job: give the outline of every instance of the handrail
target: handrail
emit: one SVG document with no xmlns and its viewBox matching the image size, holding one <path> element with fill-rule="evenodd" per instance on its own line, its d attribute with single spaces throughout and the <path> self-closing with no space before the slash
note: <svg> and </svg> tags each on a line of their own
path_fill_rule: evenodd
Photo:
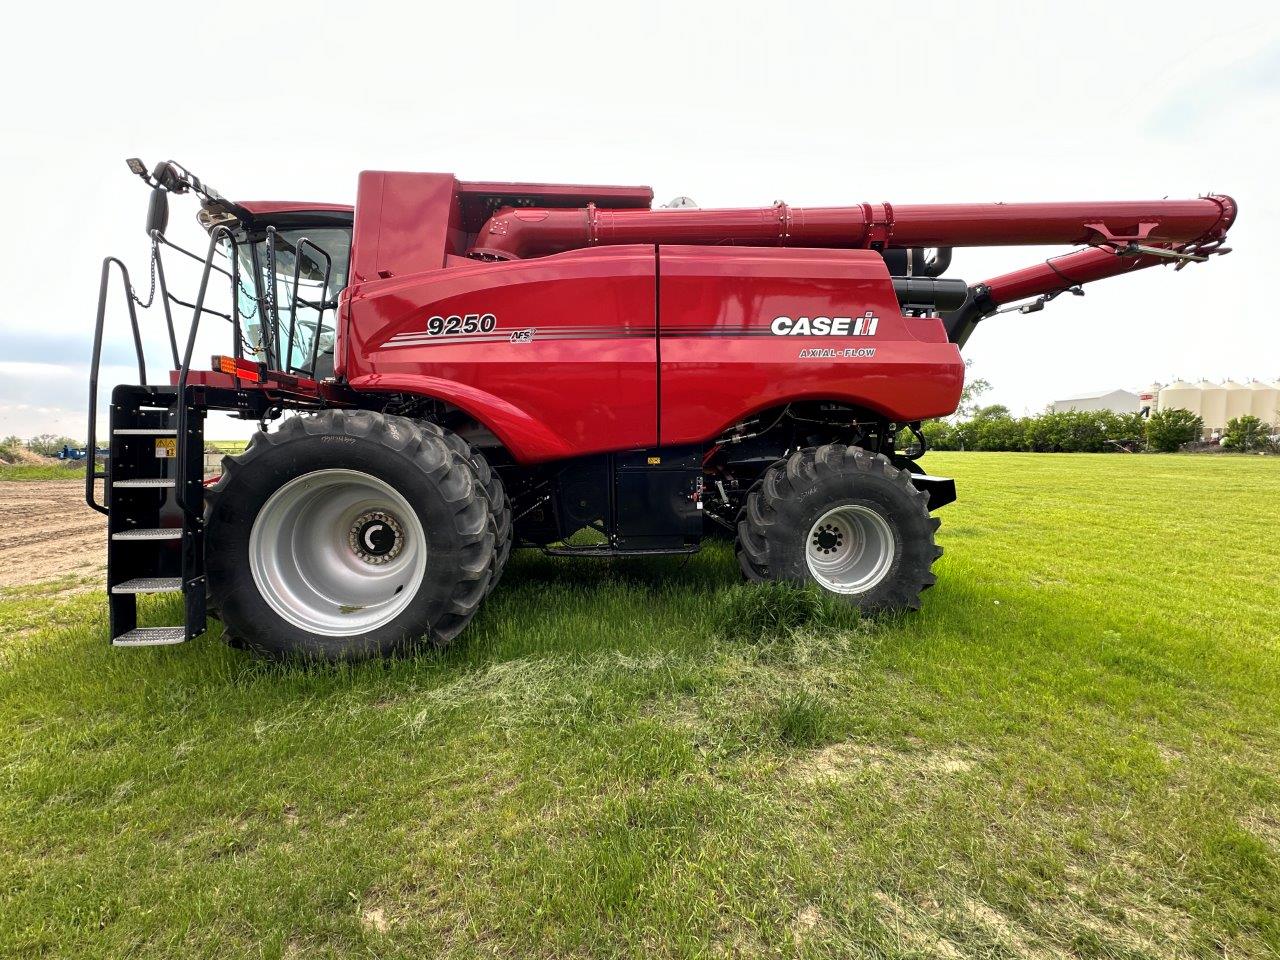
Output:
<svg viewBox="0 0 1280 960">
<path fill-rule="evenodd" d="M 163 234 L 159 234 L 159 240 L 166 246 L 203 265 L 205 262 L 197 255 L 181 247 L 164 237 Z M 231 272 L 215 265 L 212 269 L 230 278 L 232 276 Z"/>
<path fill-rule="evenodd" d="M 188 408 L 186 401 L 186 389 L 201 317 L 204 313 L 204 303 L 218 243 L 224 239 L 230 242 L 235 254 L 235 240 L 230 228 L 225 225 L 217 225 L 210 233 L 210 243 L 202 274 L 178 379 L 176 403 L 177 414 L 175 426 L 179 444 L 185 449 L 187 430 Z M 185 497 L 188 480 L 188 457 L 177 457 L 175 477 L 175 499 L 180 509 L 190 517 L 194 510 Z"/>
<path fill-rule="evenodd" d="M 126 264 L 114 257 L 106 257 L 103 262 L 90 373 L 87 446 L 88 450 L 88 462 L 86 466 L 86 502 L 89 507 L 103 514 L 108 514 L 108 507 L 97 502 L 94 481 L 99 478 L 96 466 L 96 428 L 98 383 L 102 343 L 106 313 L 106 303 L 112 265 L 118 267 L 124 283 L 126 298 L 134 340 L 139 371 L 139 383 L 146 384 L 145 359 L 132 286 Z M 104 489 L 104 499 L 109 500 L 109 495 Z"/>
<path fill-rule="evenodd" d="M 167 286 L 162 260 L 159 254 L 158 246 L 153 246 L 153 266 L 156 273 L 169 336 L 173 363 L 176 369 L 179 359 L 176 335 L 170 303 L 171 298 Z M 163 237 L 159 230 L 152 230 L 153 245 L 163 242 Z"/>
<path fill-rule="evenodd" d="M 290 321 L 288 331 L 288 347 L 282 367 L 286 372 L 303 371 L 306 375 L 314 377 L 316 363 L 318 362 L 318 350 L 321 328 L 332 267 L 332 256 L 306 237 L 301 237 L 294 246 L 294 267 L 292 281 L 290 312 Z M 313 338 L 311 363 L 309 368 L 297 368 L 292 365 L 300 277 L 301 255 L 304 246 L 309 247 L 325 259 L 326 266 L 321 291 L 321 299 Z"/>
<path fill-rule="evenodd" d="M 88 447 L 97 452 L 98 383 L 112 267 L 118 268 L 122 278 L 137 360 L 139 385 L 147 385 L 145 354 L 137 309 L 153 306 L 157 289 L 163 305 L 171 355 L 177 374 L 174 421 L 179 442 L 187 440 L 189 413 L 186 394 L 201 319 L 210 312 L 230 322 L 233 329 L 233 356 L 241 360 L 245 353 L 239 295 L 242 288 L 238 243 L 230 227 L 224 224 L 210 230 L 208 252 L 204 259 L 166 239 L 159 230 L 152 231 L 153 294 L 145 303 L 136 296 L 127 267 L 119 258 L 108 257 L 103 260 L 90 373 Z M 319 317 L 311 349 L 311 376 L 318 361 L 320 335 L 333 268 L 332 255 L 306 237 L 296 243 L 288 349 L 291 357 L 298 325 L 297 307 L 300 302 L 317 310 Z M 266 228 L 267 278 L 254 278 L 261 288 L 258 300 L 263 336 L 262 348 L 268 367 L 280 370 L 281 335 L 276 268 L 276 229 Z M 161 254 L 163 245 L 203 264 L 196 300 L 191 304 L 170 293 Z M 321 300 L 317 305 L 298 297 L 301 265 L 297 253 L 308 247 L 326 262 Z M 187 456 L 178 457 L 174 475 L 176 502 L 190 520 L 199 508 L 187 494 L 192 479 Z M 230 279 L 232 303 L 230 314 L 205 306 L 211 275 L 215 271 Z M 107 514 L 111 498 L 109 489 L 104 492 L 103 503 L 98 502 L 94 482 L 110 471 L 98 473 L 95 460 L 86 470 L 86 504 L 99 512 Z M 184 348 L 180 353 L 171 304 L 193 310 Z M 214 263 L 220 243 L 229 244 L 230 270 Z M 261 271 L 256 246 L 250 245 L 255 273 Z M 301 368 L 291 365 L 284 373 Z"/>
</svg>

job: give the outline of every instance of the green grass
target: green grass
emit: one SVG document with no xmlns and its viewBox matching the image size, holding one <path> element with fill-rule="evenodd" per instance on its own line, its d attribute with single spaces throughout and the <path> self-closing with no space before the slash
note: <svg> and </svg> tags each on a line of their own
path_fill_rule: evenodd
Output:
<svg viewBox="0 0 1280 960">
<path fill-rule="evenodd" d="M 55 464 L 18 464 L 0 463 L 0 482 L 9 481 L 26 481 L 72 479 L 83 479 L 84 462 L 68 461 Z"/>
<path fill-rule="evenodd" d="M 120 957 L 486 956 L 1268 957 L 1280 948 L 1280 533 L 1280 460 L 1235 458 L 932 454 L 929 468 L 958 477 L 961 501 L 944 509 L 938 582 L 920 615 L 859 624 L 821 602 L 740 586 L 730 552 L 719 545 L 687 561 L 600 562 L 519 556 L 479 617 L 452 650 L 391 663 L 300 669 L 264 664 L 206 637 L 183 649 L 114 652 L 106 643 L 102 597 L 72 581 L 5 594 L 0 610 L 0 954 Z M 177 616 L 160 602 L 146 612 L 159 623 Z"/>
</svg>

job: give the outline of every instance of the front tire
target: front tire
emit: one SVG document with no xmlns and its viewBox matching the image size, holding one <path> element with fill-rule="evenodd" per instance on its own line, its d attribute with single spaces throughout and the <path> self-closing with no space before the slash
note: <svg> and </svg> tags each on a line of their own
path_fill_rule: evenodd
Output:
<svg viewBox="0 0 1280 960">
<path fill-rule="evenodd" d="M 209 590 L 229 636 L 263 655 L 331 660 L 356 660 L 404 652 L 424 642 L 439 646 L 455 639 L 477 610 L 493 572 L 494 534 L 488 499 L 467 463 L 456 457 L 446 442 L 407 419 L 362 411 L 335 410 L 287 419 L 274 433 L 258 433 L 242 456 L 225 460 L 223 478 L 209 490 L 205 546 Z"/>
<path fill-rule="evenodd" d="M 441 438 L 452 451 L 469 465 L 476 480 L 487 497 L 490 511 L 490 527 L 495 539 L 495 549 L 492 556 L 490 578 L 485 592 L 486 596 L 493 591 L 500 579 L 511 551 L 513 540 L 513 527 L 511 506 L 500 476 L 491 467 L 483 453 L 455 433 L 432 422 L 419 420 L 415 421 L 424 431 Z"/>
<path fill-rule="evenodd" d="M 909 472 L 895 467 L 888 458 L 857 447 L 831 444 L 800 450 L 769 468 L 749 497 L 738 527 L 737 552 L 742 571 L 749 580 L 811 583 L 868 613 L 919 608 L 921 592 L 935 583 L 931 565 L 943 553 L 933 540 L 940 521 L 928 514 L 928 494 L 912 485 Z"/>
</svg>

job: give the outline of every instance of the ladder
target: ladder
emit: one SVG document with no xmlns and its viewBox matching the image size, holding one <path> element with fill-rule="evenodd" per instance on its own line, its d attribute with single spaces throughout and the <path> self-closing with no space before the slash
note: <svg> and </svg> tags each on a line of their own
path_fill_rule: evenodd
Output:
<svg viewBox="0 0 1280 960">
<path fill-rule="evenodd" d="M 122 385 L 114 387 L 110 412 L 110 454 L 104 476 L 108 534 L 107 572 L 111 644 L 123 647 L 145 647 L 181 644 L 206 630 L 206 590 L 203 544 L 203 457 L 204 409 L 179 402 L 179 391 L 173 387 Z M 180 625 L 138 626 L 138 596 L 152 594 L 182 594 L 185 620 Z"/>
</svg>

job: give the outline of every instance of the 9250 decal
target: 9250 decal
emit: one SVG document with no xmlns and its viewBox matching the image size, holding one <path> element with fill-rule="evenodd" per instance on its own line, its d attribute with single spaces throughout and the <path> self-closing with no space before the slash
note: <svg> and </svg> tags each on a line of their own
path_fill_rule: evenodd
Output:
<svg viewBox="0 0 1280 960">
<path fill-rule="evenodd" d="M 427 320 L 426 333 L 430 336 L 445 336 L 461 334 L 490 333 L 494 331 L 497 325 L 496 316 L 491 313 L 471 313 L 464 315 L 432 316 Z"/>
</svg>

